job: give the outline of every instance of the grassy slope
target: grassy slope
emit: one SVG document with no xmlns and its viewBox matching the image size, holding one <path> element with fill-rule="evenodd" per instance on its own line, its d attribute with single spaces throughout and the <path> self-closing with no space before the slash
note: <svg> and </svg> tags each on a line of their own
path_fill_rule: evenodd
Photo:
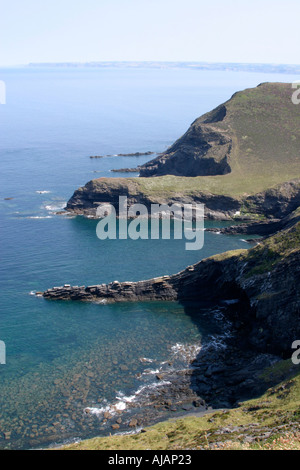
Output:
<svg viewBox="0 0 300 470">
<path fill-rule="evenodd" d="M 299 251 L 300 247 L 300 221 L 291 228 L 283 232 L 285 236 L 282 236 L 282 231 L 268 238 L 261 244 L 249 251 L 242 254 L 246 259 L 254 264 L 254 268 L 250 272 L 248 276 L 261 273 L 272 270 L 272 269 L 277 263 L 285 258 L 295 251 Z M 299 208 L 293 214 L 299 213 Z"/>
<path fill-rule="evenodd" d="M 245 90 L 236 94 L 226 103 L 227 113 L 224 121 L 212 124 L 217 128 L 229 131 L 233 139 L 233 149 L 230 161 L 232 172 L 226 175 L 190 178 L 171 176 L 166 176 L 154 178 L 119 178 L 121 184 L 134 184 L 138 191 L 148 196 L 154 195 L 169 196 L 179 194 L 192 194 L 199 191 L 240 197 L 250 194 L 254 194 L 275 186 L 280 183 L 300 177 L 300 106 L 294 105 L 291 100 L 292 92 L 291 84 L 273 83 L 267 83 L 255 88 Z M 207 114 L 199 119 L 199 123 L 211 114 Z"/>
</svg>

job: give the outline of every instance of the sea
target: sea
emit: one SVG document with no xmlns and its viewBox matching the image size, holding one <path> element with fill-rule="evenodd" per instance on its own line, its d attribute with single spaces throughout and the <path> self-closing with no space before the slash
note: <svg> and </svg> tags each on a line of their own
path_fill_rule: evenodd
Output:
<svg viewBox="0 0 300 470">
<path fill-rule="evenodd" d="M 97 221 L 78 216 L 58 215 L 75 190 L 93 178 L 125 176 L 111 169 L 134 168 L 149 160 L 149 156 L 116 156 L 122 154 L 164 151 L 183 134 L 196 118 L 230 98 L 236 91 L 255 86 L 262 82 L 292 82 L 300 78 L 292 75 L 189 69 L 104 67 L 15 67 L 0 69 L 0 80 L 6 84 L 6 104 L 0 104 L 0 343 L 2 362 L 0 366 L 0 449 L 37 449 L 113 433 L 110 422 L 102 419 L 105 411 L 122 413 L 123 423 L 131 403 L 137 401 L 144 391 L 160 386 L 157 374 L 166 362 L 183 368 L 187 350 L 192 354 L 215 337 L 216 331 L 203 321 L 200 309 L 194 308 L 190 311 L 176 302 L 148 302 L 103 304 L 76 302 L 48 301 L 34 293 L 67 283 L 80 286 L 121 281 L 134 281 L 175 273 L 208 256 L 228 250 L 251 247 L 250 242 L 240 237 L 206 232 L 202 250 L 191 251 L 185 250 L 185 240 L 99 240 L 96 235 Z M 221 226 L 220 222 L 206 221 L 206 227 Z M 100 159 L 88 158 L 95 155 L 105 156 Z"/>
</svg>

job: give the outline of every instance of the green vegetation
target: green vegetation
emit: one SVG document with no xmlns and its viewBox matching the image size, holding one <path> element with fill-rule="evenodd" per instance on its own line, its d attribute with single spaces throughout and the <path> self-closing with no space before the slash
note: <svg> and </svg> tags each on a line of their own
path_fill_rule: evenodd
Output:
<svg viewBox="0 0 300 470">
<path fill-rule="evenodd" d="M 261 244 L 249 251 L 247 255 L 247 261 L 254 266 L 247 274 L 247 277 L 257 274 L 261 274 L 272 269 L 277 263 L 285 258 L 295 251 L 299 251 L 300 245 L 300 223 L 298 222 L 288 230 L 278 233 L 267 239 Z"/>
</svg>

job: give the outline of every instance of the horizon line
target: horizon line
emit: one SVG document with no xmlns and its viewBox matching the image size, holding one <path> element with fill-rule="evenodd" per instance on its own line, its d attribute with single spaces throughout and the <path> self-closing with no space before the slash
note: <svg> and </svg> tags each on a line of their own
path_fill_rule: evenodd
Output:
<svg viewBox="0 0 300 470">
<path fill-rule="evenodd" d="M 91 61 L 54 61 L 36 62 L 32 62 L 16 64 L 2 65 L 0 63 L 0 68 L 5 67 L 17 67 L 21 66 L 23 67 L 39 65 L 45 65 L 43 66 L 52 65 L 82 65 L 82 66 L 94 64 L 162 64 L 178 64 L 221 65 L 236 65 L 259 66 L 273 66 L 300 67 L 300 63 L 296 64 L 278 62 L 236 62 L 228 61 L 224 62 L 220 61 L 211 61 L 189 60 L 98 60 L 100 61 L 95 60 Z"/>
</svg>

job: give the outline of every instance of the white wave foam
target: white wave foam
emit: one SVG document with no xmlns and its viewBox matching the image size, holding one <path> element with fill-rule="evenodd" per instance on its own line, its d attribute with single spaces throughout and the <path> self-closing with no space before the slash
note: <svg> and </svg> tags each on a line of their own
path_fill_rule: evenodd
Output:
<svg viewBox="0 0 300 470">
<path fill-rule="evenodd" d="M 112 404 L 108 404 L 104 403 L 105 404 L 101 407 L 88 407 L 83 410 L 87 413 L 92 414 L 98 416 L 102 416 L 105 412 L 109 412 L 113 417 L 119 411 L 125 411 L 129 403 L 131 403 L 135 400 L 136 396 L 135 394 L 130 396 L 125 396 L 122 392 L 118 392 L 117 396 L 116 397 L 116 402 Z"/>
<path fill-rule="evenodd" d="M 99 416 L 103 414 L 105 413 L 103 412 L 109 411 L 109 408 L 105 407 L 98 408 L 94 407 L 88 407 L 83 410 L 88 414 L 90 414 L 94 415 Z"/>
<path fill-rule="evenodd" d="M 57 211 L 64 209 L 65 206 L 66 208 L 66 201 L 62 201 L 64 202 L 59 202 L 51 204 L 45 205 L 44 208 L 48 211 L 52 212 Z"/>
<path fill-rule="evenodd" d="M 39 194 L 47 194 L 51 193 L 51 191 L 45 190 L 37 190 L 36 193 Z"/>
<path fill-rule="evenodd" d="M 202 348 L 203 347 L 199 344 L 191 344 L 189 345 L 180 343 L 176 343 L 175 345 L 171 347 L 171 350 L 173 354 L 178 356 L 178 355 L 182 357 L 186 360 L 190 359 L 195 358 Z"/>
<path fill-rule="evenodd" d="M 143 371 L 142 375 L 151 375 L 158 374 L 160 371 L 160 369 L 156 369 L 152 370 L 151 369 L 147 369 Z"/>
<path fill-rule="evenodd" d="M 96 300 L 91 303 L 101 305 L 106 305 L 108 303 L 107 299 L 104 299 L 100 300 Z"/>
<path fill-rule="evenodd" d="M 146 385 L 141 386 L 136 392 L 135 395 L 137 396 L 139 395 L 146 390 L 152 391 L 153 390 L 157 388 L 161 387 L 165 385 L 170 385 L 171 383 L 172 382 L 161 380 L 163 381 L 161 381 L 157 383 L 153 383 Z"/>
<path fill-rule="evenodd" d="M 119 432 L 114 434 L 115 436 L 132 435 L 137 434 L 141 431 L 142 427 L 140 426 L 138 427 L 137 427 L 133 430 L 129 431 Z"/>
<path fill-rule="evenodd" d="M 150 363 L 154 362 L 154 359 L 152 359 L 143 357 L 141 358 L 140 359 L 141 362 Z"/>
<path fill-rule="evenodd" d="M 134 393 L 134 395 L 126 396 L 121 392 L 118 392 L 118 396 L 116 396 L 116 398 L 118 401 L 118 403 L 112 406 L 118 410 L 122 410 L 122 411 L 126 409 L 128 404 L 133 402 L 135 400 L 136 396 Z"/>
<path fill-rule="evenodd" d="M 49 215 L 47 216 L 30 216 L 24 218 L 31 219 L 49 219 L 53 218 L 53 217 Z"/>
<path fill-rule="evenodd" d="M 90 414 L 101 417 L 103 416 L 105 412 L 109 412 L 112 416 L 116 415 L 120 411 L 125 411 L 129 405 L 135 402 L 144 391 L 147 398 L 147 392 L 150 393 L 155 389 L 163 386 L 171 384 L 171 382 L 161 380 L 163 381 L 153 383 L 139 387 L 137 391 L 132 395 L 127 396 L 122 393 L 124 392 L 119 391 L 116 396 L 116 402 L 112 404 L 105 404 L 100 407 L 88 407 L 84 409 L 84 413 Z"/>
</svg>

